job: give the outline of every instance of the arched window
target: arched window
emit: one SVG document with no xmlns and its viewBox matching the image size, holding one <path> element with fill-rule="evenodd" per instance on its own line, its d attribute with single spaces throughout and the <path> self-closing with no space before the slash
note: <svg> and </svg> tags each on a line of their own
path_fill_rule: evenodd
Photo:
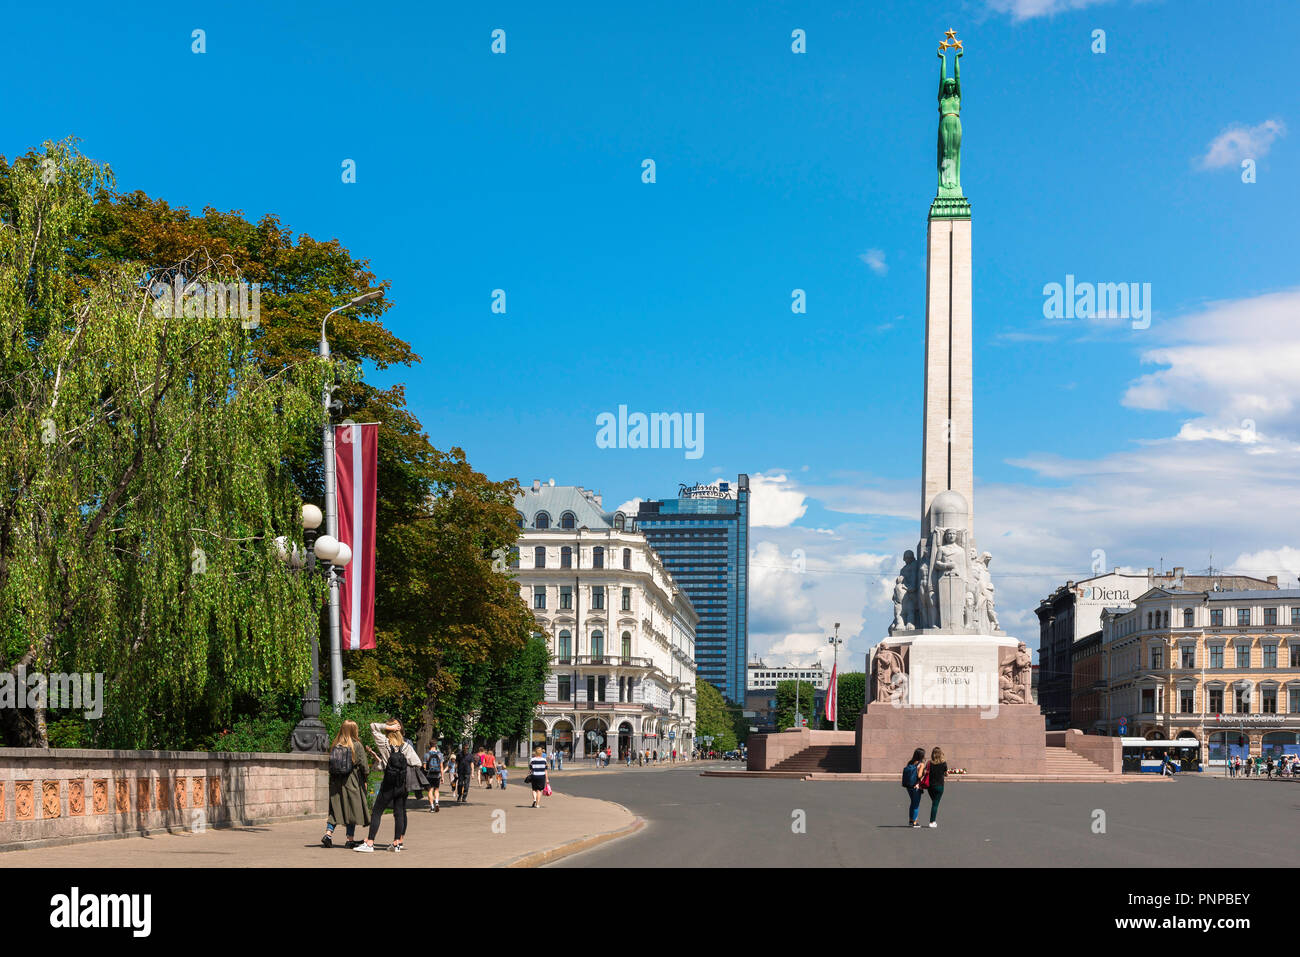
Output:
<svg viewBox="0 0 1300 957">
<path fill-rule="evenodd" d="M 560 527 L 563 529 L 574 529 L 576 521 L 574 513 L 567 511 L 562 514 L 560 521 Z"/>
<path fill-rule="evenodd" d="M 568 546 L 562 546 L 560 554 L 560 568 L 572 568 L 572 549 Z"/>
<path fill-rule="evenodd" d="M 538 569 L 544 569 L 546 566 L 546 548 L 540 545 L 535 547 L 534 554 L 534 567 Z"/>
<path fill-rule="evenodd" d="M 621 531 L 625 530 L 626 524 L 626 518 L 623 512 L 619 512 L 615 514 L 614 521 L 614 528 Z"/>
<path fill-rule="evenodd" d="M 540 511 L 535 514 L 534 523 L 534 527 L 538 529 L 548 529 L 550 526 L 550 519 L 549 514 L 543 511 Z"/>
<path fill-rule="evenodd" d="M 623 569 L 627 570 L 631 570 L 631 564 L 632 552 L 630 548 L 624 548 L 622 553 L 623 561 Z"/>
<path fill-rule="evenodd" d="M 604 548 L 600 546 L 596 546 L 593 550 L 593 568 L 600 569 L 604 568 Z"/>
<path fill-rule="evenodd" d="M 621 637 L 621 656 L 625 659 L 630 659 L 631 655 L 631 649 L 632 641 L 630 632 L 624 631 Z"/>
<path fill-rule="evenodd" d="M 524 517 L 521 513 L 517 512 L 516 519 L 516 524 L 518 528 L 523 528 L 525 523 Z"/>
<path fill-rule="evenodd" d="M 604 637 L 602 632 L 598 630 L 592 633 L 591 640 L 591 655 L 595 663 L 601 663 L 604 656 Z"/>
<path fill-rule="evenodd" d="M 562 630 L 559 634 L 557 642 L 557 655 L 561 664 L 569 664 L 572 654 L 572 644 L 571 633 L 567 630 Z"/>
</svg>

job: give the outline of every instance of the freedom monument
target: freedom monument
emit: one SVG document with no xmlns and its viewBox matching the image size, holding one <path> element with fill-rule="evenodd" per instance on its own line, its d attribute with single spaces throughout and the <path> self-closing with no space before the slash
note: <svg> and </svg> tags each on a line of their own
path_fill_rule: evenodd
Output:
<svg viewBox="0 0 1300 957">
<path fill-rule="evenodd" d="M 921 518 L 918 548 L 906 552 L 893 589 L 894 614 L 888 638 L 875 646 L 869 657 L 870 687 L 855 738 L 862 773 L 897 772 L 915 747 L 943 746 L 955 767 L 983 773 L 1035 773 L 1045 768 L 1045 720 L 1030 696 L 1032 657 L 1025 644 L 1001 631 L 996 612 L 990 553 L 976 546 L 973 503 L 973 428 L 971 207 L 961 185 L 961 43 L 951 29 L 939 46 L 937 170 L 939 186 L 928 216 Z M 954 50 L 952 77 L 947 74 L 947 50 Z"/>
</svg>

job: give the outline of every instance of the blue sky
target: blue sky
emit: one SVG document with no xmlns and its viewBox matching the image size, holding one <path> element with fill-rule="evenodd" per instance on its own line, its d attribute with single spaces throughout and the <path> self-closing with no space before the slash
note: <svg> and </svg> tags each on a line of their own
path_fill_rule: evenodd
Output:
<svg viewBox="0 0 1300 957">
<path fill-rule="evenodd" d="M 752 648 L 807 661 L 833 620 L 845 621 L 855 655 L 881 637 L 889 618 L 883 583 L 916 536 L 919 486 L 925 215 L 934 191 L 936 44 L 950 26 L 963 38 L 963 186 L 973 205 L 977 502 L 982 546 L 994 551 L 1001 620 L 1036 646 L 1032 607 L 1060 579 L 1086 575 L 1096 547 L 1116 566 L 1228 564 L 1300 572 L 1293 518 L 1267 514 L 1295 491 L 1300 395 L 1294 227 L 1297 164 L 1293 55 L 1276 42 L 1294 27 L 1294 4 L 1257 2 L 1246 12 L 1198 1 L 969 0 L 959 3 L 570 6 L 495 4 L 483 11 L 404 4 L 135 4 L 124 10 L 73 4 L 61 18 L 57 49 L 35 42 L 14 45 L 2 152 L 11 156 L 46 140 L 79 135 L 84 153 L 112 165 L 122 189 L 140 189 L 179 205 L 274 213 L 295 230 L 340 241 L 393 285 L 387 323 L 425 359 L 420 367 L 392 371 L 437 446 L 460 445 L 487 474 L 587 485 L 614 504 L 745 471 L 757 477 Z M 1043 285 L 1065 279 L 1152 284 L 1152 325 L 1043 319 Z M 596 417 L 618 409 L 703 413 L 705 452 L 597 448 Z M 10 11 L 13 36 L 46 36 L 49 14 L 30 6 Z M 1240 158 L 1255 158 L 1257 182 L 1241 182 Z M 806 290 L 808 313 L 790 312 L 793 289 Z M 506 314 L 491 313 L 492 290 L 506 290 Z M 506 53 L 490 52 L 492 30 L 505 30 Z M 792 30 L 806 31 L 807 53 L 792 53 Z M 356 160 L 357 182 L 341 182 L 343 160 Z M 205 30 L 206 53 L 192 53 L 192 30 Z M 656 183 L 641 182 L 645 158 L 656 162 Z"/>
</svg>

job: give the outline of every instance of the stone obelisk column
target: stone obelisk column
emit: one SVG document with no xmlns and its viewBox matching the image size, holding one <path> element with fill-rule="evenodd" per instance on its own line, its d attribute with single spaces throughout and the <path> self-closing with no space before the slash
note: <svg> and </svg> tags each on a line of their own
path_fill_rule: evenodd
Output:
<svg viewBox="0 0 1300 957">
<path fill-rule="evenodd" d="M 939 188 L 928 215 L 926 337 L 922 486 L 922 540 L 930 535 L 930 507 L 935 495 L 950 489 L 960 493 L 967 502 L 970 534 L 974 537 L 971 262 L 971 210 L 960 183 L 961 132 L 960 111 L 960 45 L 955 40 L 954 77 L 947 78 L 943 44 L 940 49 L 938 164 Z"/>
</svg>

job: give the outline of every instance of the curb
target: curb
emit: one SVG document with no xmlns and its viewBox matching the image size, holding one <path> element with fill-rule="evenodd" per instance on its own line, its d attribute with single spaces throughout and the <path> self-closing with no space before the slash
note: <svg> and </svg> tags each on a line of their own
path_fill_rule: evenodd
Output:
<svg viewBox="0 0 1300 957">
<path fill-rule="evenodd" d="M 507 868 L 536 868 L 602 844 L 628 836 L 639 831 L 645 827 L 647 822 L 637 815 L 631 823 L 615 830 L 575 840 L 546 849 L 521 856 L 493 866 Z M 624 806 L 615 804 L 619 808 L 630 813 Z"/>
</svg>

